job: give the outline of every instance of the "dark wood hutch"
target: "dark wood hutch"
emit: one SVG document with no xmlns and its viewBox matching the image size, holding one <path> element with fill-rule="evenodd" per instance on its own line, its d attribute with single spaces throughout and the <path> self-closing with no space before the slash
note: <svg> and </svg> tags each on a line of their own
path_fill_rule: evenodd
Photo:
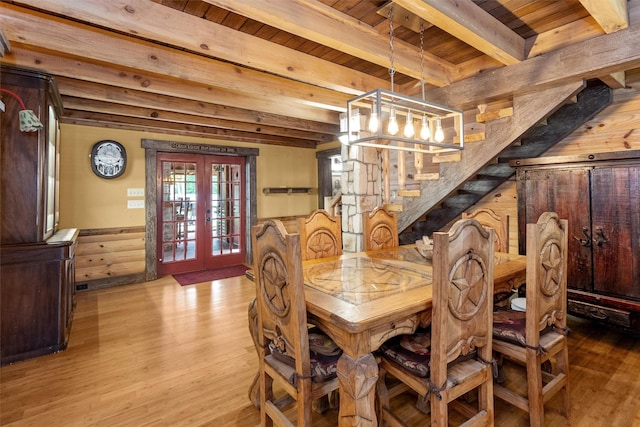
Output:
<svg viewBox="0 0 640 427">
<path fill-rule="evenodd" d="M 597 153 L 586 155 L 549 157 L 512 161 L 511 165 L 517 168 L 519 251 L 523 254 L 526 248 L 525 235 L 526 224 L 535 222 L 543 211 L 554 211 L 569 222 L 568 288 L 568 309 L 570 313 L 626 329 L 635 333 L 640 333 L 640 150 L 630 150 L 625 152 Z"/>
<path fill-rule="evenodd" d="M 75 251 L 78 233 L 77 229 L 58 230 L 59 210 L 59 118 L 62 112 L 61 98 L 52 77 L 37 71 L 15 68 L 2 64 L 0 68 L 0 87 L 7 90 L 0 93 L 6 109 L 0 114 L 2 130 L 0 152 L 0 292 L 1 365 L 65 349 L 67 344 L 74 310 Z M 35 132 L 20 131 L 18 116 L 22 108 L 20 99 L 39 119 L 45 127 Z"/>
</svg>

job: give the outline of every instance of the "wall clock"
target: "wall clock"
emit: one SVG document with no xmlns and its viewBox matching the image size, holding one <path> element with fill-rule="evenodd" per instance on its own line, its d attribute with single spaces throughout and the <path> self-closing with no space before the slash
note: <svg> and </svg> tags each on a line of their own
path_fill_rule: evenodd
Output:
<svg viewBox="0 0 640 427">
<path fill-rule="evenodd" d="M 96 143 L 92 148 L 90 157 L 92 170 L 99 177 L 110 179 L 119 177 L 124 173 L 126 166 L 126 150 L 120 143 L 110 140 L 103 140 Z"/>
</svg>

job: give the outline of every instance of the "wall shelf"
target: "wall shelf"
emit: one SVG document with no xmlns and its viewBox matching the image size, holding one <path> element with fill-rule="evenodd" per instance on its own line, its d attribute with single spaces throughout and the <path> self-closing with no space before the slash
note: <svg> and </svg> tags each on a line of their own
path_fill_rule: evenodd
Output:
<svg viewBox="0 0 640 427">
<path fill-rule="evenodd" d="M 268 195 L 269 194 L 306 194 L 311 192 L 313 188 L 305 187 L 263 187 L 263 193 Z"/>
</svg>

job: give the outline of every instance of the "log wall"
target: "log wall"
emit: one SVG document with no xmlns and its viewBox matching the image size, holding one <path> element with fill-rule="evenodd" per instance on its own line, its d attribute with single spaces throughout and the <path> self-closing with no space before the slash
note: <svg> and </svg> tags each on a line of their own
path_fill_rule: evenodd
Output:
<svg viewBox="0 0 640 427">
<path fill-rule="evenodd" d="M 145 263 L 145 235 L 144 226 L 138 227 L 81 230 L 78 240 L 78 247 L 76 253 L 76 289 L 80 291 L 133 283 L 139 283 L 144 281 Z"/>
</svg>

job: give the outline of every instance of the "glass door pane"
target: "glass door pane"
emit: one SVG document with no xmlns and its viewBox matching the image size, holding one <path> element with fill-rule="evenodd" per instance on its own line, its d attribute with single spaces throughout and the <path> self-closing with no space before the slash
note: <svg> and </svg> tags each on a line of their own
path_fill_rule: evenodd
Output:
<svg viewBox="0 0 640 427">
<path fill-rule="evenodd" d="M 211 265 L 230 265 L 242 263 L 244 259 L 244 205 L 244 164 L 242 158 L 217 158 L 211 159 L 210 170 L 211 170 L 209 183 L 210 187 L 210 261 Z"/>
<path fill-rule="evenodd" d="M 202 258 L 198 263 L 199 249 L 197 242 L 198 226 L 198 216 L 197 203 L 198 199 L 197 184 L 197 174 L 200 169 L 197 161 L 160 160 L 161 180 L 161 194 L 160 239 L 158 240 L 160 248 L 160 264 L 164 273 L 172 273 L 202 268 Z"/>
</svg>

